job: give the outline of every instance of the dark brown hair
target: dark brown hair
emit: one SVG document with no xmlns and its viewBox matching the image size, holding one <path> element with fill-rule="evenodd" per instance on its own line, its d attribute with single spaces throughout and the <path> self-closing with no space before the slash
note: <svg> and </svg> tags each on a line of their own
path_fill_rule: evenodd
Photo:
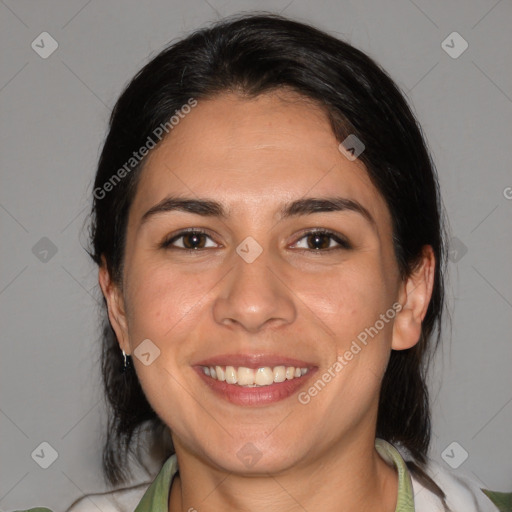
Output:
<svg viewBox="0 0 512 512">
<path fill-rule="evenodd" d="M 419 124 L 399 89 L 385 72 L 369 57 L 352 46 L 313 27 L 274 15 L 247 15 L 223 21 L 193 34 L 161 51 L 129 83 L 114 107 L 96 175 L 91 230 L 91 256 L 99 266 L 104 255 L 110 275 L 122 288 L 123 262 L 127 217 L 144 161 L 133 162 L 132 152 L 143 146 L 156 129 L 192 98 L 200 101 L 226 91 L 234 91 L 248 97 L 283 88 L 295 91 L 322 107 L 329 116 L 333 131 L 340 142 L 351 133 L 365 144 L 365 151 L 358 157 L 366 166 L 370 178 L 387 203 L 393 222 L 393 242 L 399 268 L 403 277 L 408 276 L 418 262 L 425 244 L 432 246 L 436 261 L 434 288 L 418 344 L 408 350 L 393 351 L 382 382 L 376 435 L 409 450 L 420 472 L 426 460 L 431 431 L 429 401 L 425 378 L 430 357 L 439 342 L 443 297 L 444 240 L 437 175 Z M 104 452 L 104 473 L 110 484 L 124 482 L 127 474 L 127 457 L 142 429 L 152 431 L 153 438 L 144 449 L 155 447 L 162 461 L 172 453 L 168 430 L 148 403 L 134 371 L 120 374 L 121 352 L 107 316 L 105 307 L 105 322 L 102 343 L 102 372 L 110 414 Z M 123 165 L 127 174 L 105 193 L 105 185 Z M 163 448 L 156 440 L 163 438 L 167 441 Z"/>
</svg>

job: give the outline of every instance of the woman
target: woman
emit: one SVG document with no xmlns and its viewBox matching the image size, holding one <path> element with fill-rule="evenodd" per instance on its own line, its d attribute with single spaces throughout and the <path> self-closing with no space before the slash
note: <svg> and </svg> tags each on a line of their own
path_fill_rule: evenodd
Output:
<svg viewBox="0 0 512 512">
<path fill-rule="evenodd" d="M 104 454 L 105 476 L 115 486 L 125 482 L 127 456 L 144 427 L 154 435 L 149 443 L 162 457 L 162 468 L 152 484 L 83 499 L 69 510 L 76 512 L 96 509 L 149 511 L 272 510 L 486 511 L 509 510 L 511 494 L 487 492 L 429 462 L 430 415 L 425 376 L 428 360 L 439 340 L 443 298 L 444 241 L 436 174 L 418 124 L 397 87 L 371 59 L 349 45 L 311 27 L 276 16 L 244 16 L 198 32 L 164 50 L 137 74 L 115 105 L 95 180 L 91 255 L 99 267 L 99 280 L 109 317 L 104 333 L 103 376 L 112 414 Z M 157 443 L 170 434 L 168 446 Z"/>
</svg>

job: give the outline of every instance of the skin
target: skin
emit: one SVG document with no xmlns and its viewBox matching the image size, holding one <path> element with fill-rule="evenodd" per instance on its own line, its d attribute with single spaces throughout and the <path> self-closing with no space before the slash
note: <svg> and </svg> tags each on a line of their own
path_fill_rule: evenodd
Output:
<svg viewBox="0 0 512 512">
<path fill-rule="evenodd" d="M 149 367 L 133 357 L 135 369 L 151 406 L 171 429 L 181 472 L 172 484 L 169 510 L 275 510 L 284 511 L 395 510 L 398 484 L 396 472 L 378 456 L 374 446 L 379 388 L 392 349 L 403 350 L 417 343 L 432 291 L 434 260 L 431 248 L 426 245 L 419 266 L 406 280 L 401 280 L 393 248 L 390 212 L 383 198 L 371 182 L 361 161 L 349 161 L 340 151 L 324 111 L 290 92 L 279 91 L 248 99 L 232 93 L 201 101 L 148 156 L 129 215 L 122 287 L 111 281 L 105 264 L 100 268 L 99 281 L 107 301 L 110 319 L 121 348 L 131 355 L 142 340 L 149 339 L 162 351 Z M 264 407 L 244 407 L 230 403 L 211 392 L 191 366 L 202 359 L 224 353 L 276 353 L 314 362 L 319 376 L 347 351 L 358 334 L 373 324 L 397 301 L 404 308 L 306 406 L 297 401 L 297 394 Z M 284 204 L 300 198 L 336 195 L 356 201 L 368 210 L 375 222 L 354 211 L 322 212 L 280 220 L 279 212 Z M 221 202 L 229 214 L 225 219 L 178 211 L 159 213 L 141 222 L 144 213 L 170 194 L 196 199 L 207 198 Z M 192 253 L 158 246 L 166 238 L 184 228 L 203 228 L 210 235 L 200 240 L 207 248 Z M 309 249 L 304 229 L 326 228 L 349 239 L 351 249 Z M 236 253 L 237 246 L 250 235 L 264 250 L 250 265 Z M 236 455 L 248 441 L 258 448 L 262 458 L 248 469 Z M 338 247 L 334 240 L 325 238 L 326 247 Z"/>
</svg>

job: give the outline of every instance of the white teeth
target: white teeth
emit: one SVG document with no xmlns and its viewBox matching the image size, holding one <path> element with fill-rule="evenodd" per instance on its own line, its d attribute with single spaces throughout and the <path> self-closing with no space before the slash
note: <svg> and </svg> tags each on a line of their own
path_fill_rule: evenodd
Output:
<svg viewBox="0 0 512 512">
<path fill-rule="evenodd" d="M 268 367 L 264 367 L 262 368 L 258 368 L 256 372 L 254 380 L 256 384 L 262 386 L 269 385 L 273 382 L 274 378 L 272 369 Z"/>
<path fill-rule="evenodd" d="M 245 367 L 221 366 L 202 367 L 204 374 L 218 381 L 224 381 L 229 384 L 236 384 L 240 386 L 247 387 L 267 386 L 273 383 L 279 383 L 296 378 L 299 378 L 308 373 L 308 368 L 297 368 L 289 366 L 280 365 L 275 367 L 262 367 L 255 369 Z"/>
<path fill-rule="evenodd" d="M 218 366 L 215 367 L 216 370 L 217 380 L 221 381 L 225 381 L 226 380 L 225 373 L 222 367 Z"/>
<path fill-rule="evenodd" d="M 237 382 L 237 372 L 234 367 L 230 366 L 226 366 L 225 374 L 226 382 L 230 384 L 236 384 Z"/>
<path fill-rule="evenodd" d="M 255 379 L 254 371 L 252 369 L 244 367 L 240 367 L 238 368 L 237 383 L 242 386 L 247 385 L 251 385 L 255 383 Z M 259 383 L 260 382 L 256 382 L 258 385 Z"/>
<path fill-rule="evenodd" d="M 278 366 L 273 369 L 274 382 L 278 383 L 286 380 L 286 368 L 283 366 Z M 308 369 L 304 369 L 305 371 L 306 374 L 307 370 Z"/>
</svg>

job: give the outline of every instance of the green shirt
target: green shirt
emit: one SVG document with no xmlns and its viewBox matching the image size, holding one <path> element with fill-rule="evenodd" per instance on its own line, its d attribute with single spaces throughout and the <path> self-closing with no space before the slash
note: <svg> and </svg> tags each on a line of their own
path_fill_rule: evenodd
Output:
<svg viewBox="0 0 512 512">
<path fill-rule="evenodd" d="M 159 474 L 145 493 L 135 512 L 167 512 L 168 508 L 169 492 L 173 476 L 178 470 L 176 457 L 172 456 L 166 461 Z M 381 439 L 376 439 L 375 446 L 380 455 L 386 460 L 394 465 L 398 472 L 398 493 L 397 504 L 395 512 L 414 512 L 414 497 L 411 479 L 405 463 L 398 451 L 392 445 Z"/>
<path fill-rule="evenodd" d="M 134 512 L 167 512 L 171 485 L 174 475 L 178 472 L 178 468 L 176 455 L 172 455 L 167 460 L 152 483 L 146 491 Z M 411 477 L 405 462 L 396 448 L 389 443 L 381 439 L 376 439 L 375 444 L 376 449 L 382 458 L 395 467 L 398 474 L 398 492 L 395 512 L 415 512 L 413 487 Z M 512 493 L 501 493 L 484 490 L 483 491 L 496 506 L 500 512 L 512 512 Z M 19 512 L 53 512 L 47 508 L 33 508 L 26 511 L 16 511 Z"/>
</svg>

